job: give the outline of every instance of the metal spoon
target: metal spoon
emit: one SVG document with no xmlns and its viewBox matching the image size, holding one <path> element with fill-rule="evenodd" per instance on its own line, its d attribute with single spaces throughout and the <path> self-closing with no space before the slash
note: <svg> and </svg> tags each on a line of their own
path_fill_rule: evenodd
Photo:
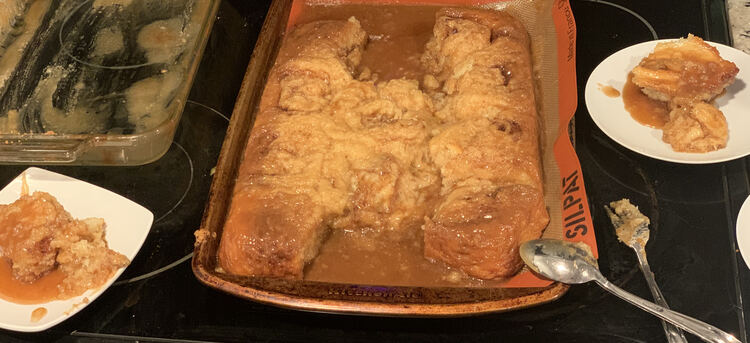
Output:
<svg viewBox="0 0 750 343">
<path fill-rule="evenodd" d="M 629 293 L 609 282 L 598 270 L 598 265 L 587 245 L 580 243 L 574 243 L 550 239 L 538 239 L 523 243 L 519 250 L 521 256 L 525 263 L 534 271 L 548 278 L 568 284 L 578 284 L 593 281 L 609 292 L 638 307 L 691 333 L 708 342 L 741 342 L 731 335 L 713 326 L 677 312 L 670 310 Z"/>
<path fill-rule="evenodd" d="M 649 239 L 649 227 L 650 219 L 641 213 L 636 206 L 632 205 L 628 199 L 622 199 L 622 200 L 611 202 L 609 206 L 604 206 L 607 213 L 616 231 L 617 236 L 619 240 L 634 250 L 640 265 L 641 270 L 651 291 L 655 303 L 665 308 L 669 308 L 655 280 L 654 274 L 651 270 L 646 257 L 645 246 Z M 668 342 L 673 343 L 679 343 L 688 342 L 681 329 L 663 320 L 662 325 L 665 331 Z"/>
</svg>

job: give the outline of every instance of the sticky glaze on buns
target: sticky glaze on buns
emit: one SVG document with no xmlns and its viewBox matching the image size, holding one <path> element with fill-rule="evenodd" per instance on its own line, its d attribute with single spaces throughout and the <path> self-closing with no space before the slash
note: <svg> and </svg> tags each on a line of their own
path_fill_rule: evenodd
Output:
<svg viewBox="0 0 750 343">
<path fill-rule="evenodd" d="M 438 11 L 433 36 L 421 60 L 428 73 L 422 88 L 416 80 L 394 79 L 376 82 L 364 75 L 354 77 L 368 37 L 355 17 L 345 21 L 317 21 L 297 27 L 285 40 L 264 91 L 259 112 L 244 153 L 219 248 L 219 264 L 228 274 L 304 278 L 304 267 L 316 256 L 330 230 L 358 230 L 372 237 L 412 237 L 401 233 L 416 228 L 426 258 L 458 269 L 471 276 L 488 279 L 511 276 L 522 266 L 517 251 L 520 242 L 540 236 L 549 219 L 543 199 L 537 117 L 527 33 L 519 21 L 502 12 L 449 8 Z"/>
</svg>

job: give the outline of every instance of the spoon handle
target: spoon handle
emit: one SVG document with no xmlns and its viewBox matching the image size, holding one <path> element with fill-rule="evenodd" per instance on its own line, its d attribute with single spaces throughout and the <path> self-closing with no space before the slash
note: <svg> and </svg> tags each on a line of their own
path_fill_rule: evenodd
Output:
<svg viewBox="0 0 750 343">
<path fill-rule="evenodd" d="M 600 275 L 595 281 L 604 289 L 626 301 L 648 312 L 697 336 L 705 341 L 710 342 L 722 343 L 729 342 L 741 342 L 733 336 L 711 325 L 674 311 L 665 308 L 636 296 L 616 286 Z"/>
<path fill-rule="evenodd" d="M 647 260 L 645 251 L 641 245 L 636 243 L 632 246 L 636 253 L 642 271 L 652 294 L 655 303 L 665 308 L 669 309 L 669 308 L 655 280 L 654 274 L 651 270 Z M 667 339 L 669 343 L 685 343 L 687 340 L 682 331 L 677 327 L 665 321 L 661 321 L 666 334 Z"/>
</svg>

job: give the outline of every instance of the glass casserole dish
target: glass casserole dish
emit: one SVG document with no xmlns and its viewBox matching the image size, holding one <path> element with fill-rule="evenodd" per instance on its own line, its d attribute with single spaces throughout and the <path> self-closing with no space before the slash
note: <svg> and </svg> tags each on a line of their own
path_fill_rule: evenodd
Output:
<svg viewBox="0 0 750 343">
<path fill-rule="evenodd" d="M 214 0 L 91 0 L 87 1 L 63 0 L 10 0 L 0 4 L 0 163 L 76 164 L 81 165 L 138 165 L 148 163 L 161 157 L 170 146 L 219 3 Z"/>
</svg>

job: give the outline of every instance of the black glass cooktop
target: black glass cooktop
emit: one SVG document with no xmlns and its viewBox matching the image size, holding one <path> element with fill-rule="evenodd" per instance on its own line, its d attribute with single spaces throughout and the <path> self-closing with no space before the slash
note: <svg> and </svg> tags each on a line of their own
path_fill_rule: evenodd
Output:
<svg viewBox="0 0 750 343">
<path fill-rule="evenodd" d="M 326 341 L 378 342 L 383 341 L 426 342 L 456 341 L 553 342 L 665 342 L 660 321 L 591 284 L 575 286 L 559 301 L 529 309 L 507 313 L 448 319 L 406 319 L 348 316 L 297 312 L 245 301 L 202 286 L 193 276 L 189 262 L 193 247 L 193 232 L 199 226 L 215 164 L 238 89 L 270 1 L 227 1 L 223 2 L 172 148 L 159 161 L 140 167 L 45 167 L 110 189 L 144 205 L 155 213 L 155 223 L 140 253 L 115 285 L 73 318 L 43 333 L 25 334 L 0 330 L 0 342 L 49 341 L 274 341 L 293 342 Z M 617 241 L 602 205 L 627 196 L 653 219 L 647 252 L 658 282 L 672 308 L 712 324 L 747 341 L 744 299 L 750 294 L 750 273 L 736 248 L 734 220 L 749 191 L 748 158 L 711 165 L 683 165 L 659 161 L 635 154 L 613 142 L 596 127 L 587 113 L 582 95 L 587 76 L 602 59 L 621 48 L 655 38 L 673 38 L 693 33 L 713 41 L 728 43 L 725 4 L 719 0 L 687 1 L 615 1 L 571 0 L 578 30 L 578 76 L 579 104 L 575 124 L 577 149 L 582 164 L 600 252 L 599 263 L 604 275 L 621 287 L 640 296 L 651 298 L 632 251 Z M 7 183 L 27 166 L 1 166 L 0 184 Z"/>
</svg>

